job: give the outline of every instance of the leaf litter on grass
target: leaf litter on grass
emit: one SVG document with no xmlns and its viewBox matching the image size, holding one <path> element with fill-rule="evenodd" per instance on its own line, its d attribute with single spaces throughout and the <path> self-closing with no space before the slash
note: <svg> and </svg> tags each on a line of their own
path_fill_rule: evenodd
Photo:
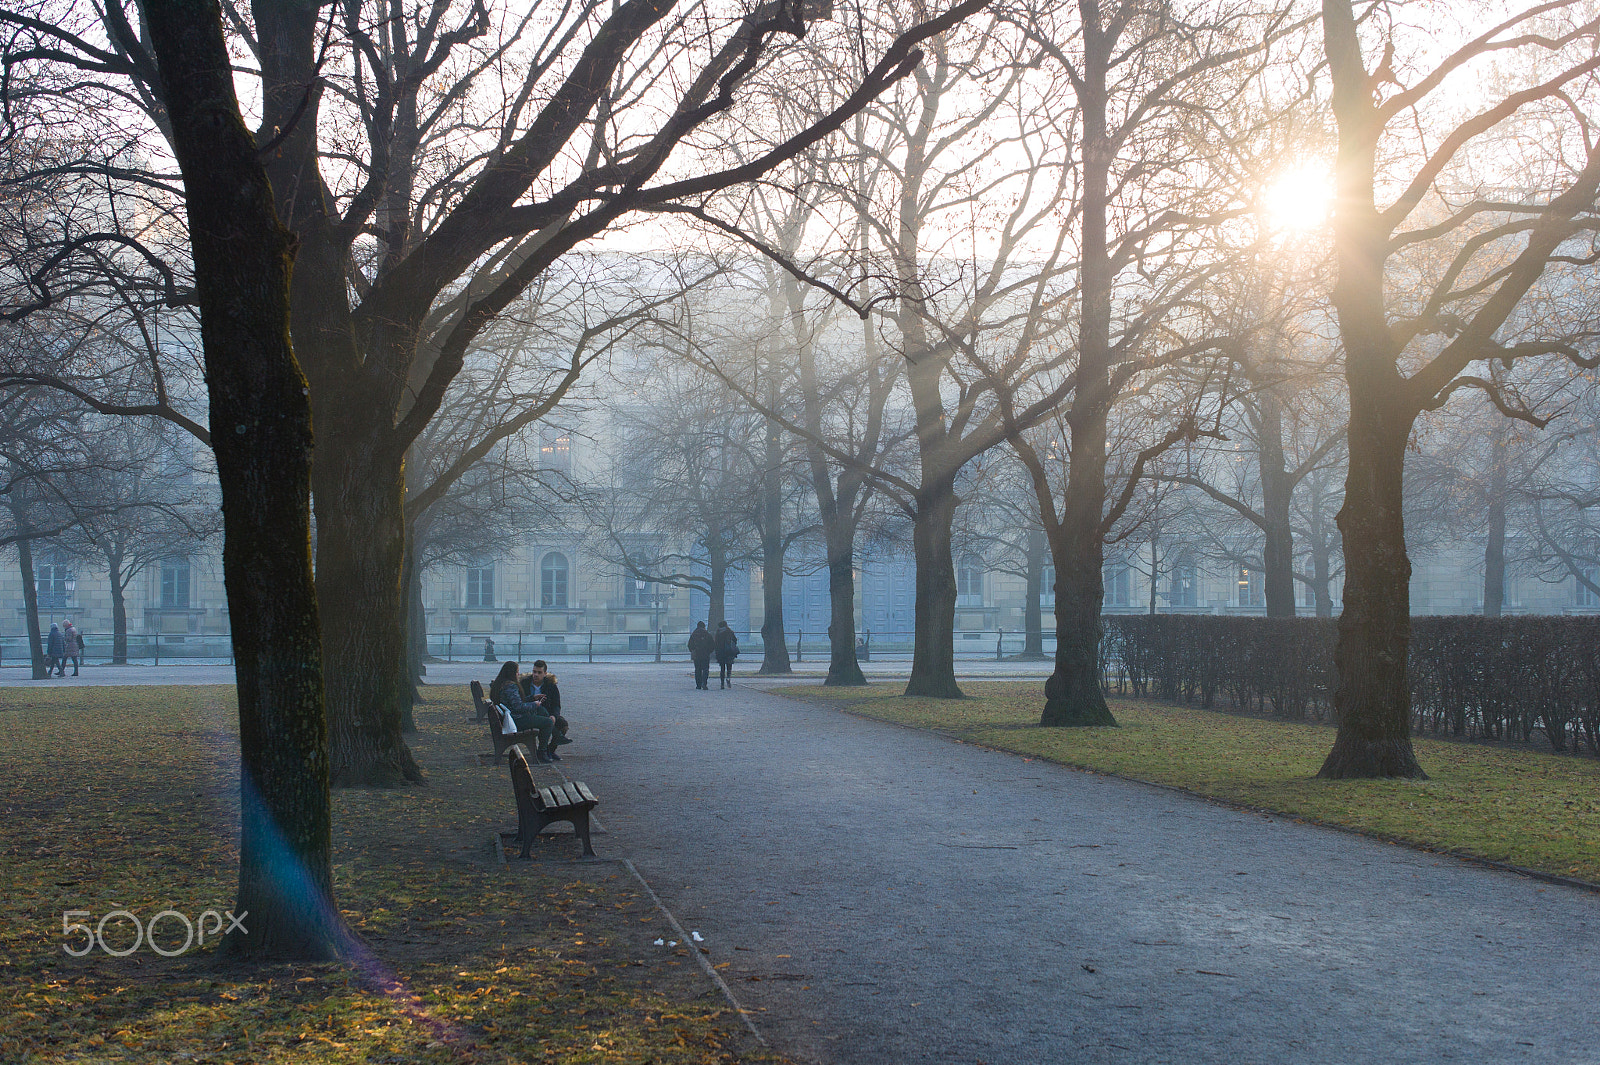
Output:
<svg viewBox="0 0 1600 1065">
<path fill-rule="evenodd" d="M 203 948 L 169 959 L 143 948 L 126 957 L 65 955 L 62 913 L 127 909 L 144 919 L 165 908 L 187 915 L 231 908 L 237 881 L 237 741 L 232 687 L 9 689 L 0 696 L 0 942 L 0 1062 L 590 1062 L 721 1063 L 783 1060 L 751 1045 L 741 1022 L 698 970 L 655 955 L 647 943 L 667 928 L 652 903 L 614 863 L 572 863 L 570 837 L 541 842 L 541 861 L 499 866 L 489 844 L 493 832 L 515 821 L 504 767 L 477 764 L 483 741 L 464 697 L 418 708 L 416 751 L 429 770 L 429 788 L 334 792 L 335 896 L 366 951 L 350 965 L 241 965 Z M 86 720 L 96 722 L 94 743 L 65 742 Z"/>
</svg>

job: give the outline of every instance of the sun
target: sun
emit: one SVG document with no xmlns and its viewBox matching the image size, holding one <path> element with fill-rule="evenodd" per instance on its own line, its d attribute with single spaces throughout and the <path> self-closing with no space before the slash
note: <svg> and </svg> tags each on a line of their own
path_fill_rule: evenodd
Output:
<svg viewBox="0 0 1600 1065">
<path fill-rule="evenodd" d="M 1306 232 L 1319 228 L 1327 221 L 1333 198 L 1332 176 L 1328 169 L 1314 164 L 1299 164 L 1277 174 L 1262 190 L 1260 205 L 1264 219 L 1271 228 L 1282 231 Z"/>
</svg>

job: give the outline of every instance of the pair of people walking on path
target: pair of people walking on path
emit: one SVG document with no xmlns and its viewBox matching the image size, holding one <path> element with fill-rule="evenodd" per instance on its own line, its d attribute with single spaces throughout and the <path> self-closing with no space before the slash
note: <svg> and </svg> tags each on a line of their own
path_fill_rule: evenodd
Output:
<svg viewBox="0 0 1600 1065">
<path fill-rule="evenodd" d="M 72 619 L 65 621 L 65 629 L 53 622 L 46 643 L 46 660 L 47 674 L 59 677 L 65 676 L 65 666 L 70 658 L 74 668 L 73 676 L 78 676 L 84 644 L 80 633 L 74 626 Z"/>
<path fill-rule="evenodd" d="M 721 688 L 731 687 L 731 667 L 739 652 L 736 635 L 725 620 L 719 622 L 715 635 L 708 630 L 705 622 L 699 622 L 695 630 L 689 637 L 688 645 L 695 672 L 695 685 L 698 690 L 709 690 L 709 669 L 711 658 L 715 657 L 719 665 L 720 673 L 719 679 Z"/>
<path fill-rule="evenodd" d="M 568 735 L 568 722 L 561 714 L 561 695 L 554 675 L 549 673 L 545 660 L 535 660 L 528 675 L 518 674 L 518 662 L 506 661 L 490 686 L 489 697 L 491 704 L 503 706 L 509 711 L 518 731 L 538 731 L 535 760 L 541 763 L 561 761 L 555 747 L 572 742 Z"/>
</svg>

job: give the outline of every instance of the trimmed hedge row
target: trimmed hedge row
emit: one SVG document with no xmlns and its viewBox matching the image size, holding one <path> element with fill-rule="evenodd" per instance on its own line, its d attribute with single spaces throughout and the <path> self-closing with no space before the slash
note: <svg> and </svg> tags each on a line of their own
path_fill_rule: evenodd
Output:
<svg viewBox="0 0 1600 1065">
<path fill-rule="evenodd" d="M 1412 723 L 1414 732 L 1528 743 L 1538 737 L 1556 751 L 1582 749 L 1600 756 L 1600 617 L 1460 617 L 1413 617 L 1408 671 L 1412 689 Z M 1333 720 L 1335 619 L 1280 619 L 1179 615 L 1108 616 L 1100 653 L 1108 686 L 1130 694 L 1211 706 L 1224 705 L 1301 720 Z"/>
</svg>

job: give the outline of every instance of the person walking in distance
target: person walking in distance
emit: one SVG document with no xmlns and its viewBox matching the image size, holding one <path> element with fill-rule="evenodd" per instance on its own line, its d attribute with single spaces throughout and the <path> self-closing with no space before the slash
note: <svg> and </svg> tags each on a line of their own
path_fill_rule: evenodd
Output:
<svg viewBox="0 0 1600 1065">
<path fill-rule="evenodd" d="M 65 638 L 58 624 L 52 623 L 46 640 L 46 654 L 47 676 L 63 676 L 65 661 Z"/>
<path fill-rule="evenodd" d="M 732 665 L 739 652 L 736 635 L 724 619 L 718 623 L 718 628 L 714 638 L 715 656 L 718 662 L 720 671 L 720 687 L 724 689 L 731 686 L 731 673 Z"/>
<path fill-rule="evenodd" d="M 63 633 L 66 657 L 71 660 L 74 668 L 73 677 L 79 676 L 84 643 L 80 632 L 75 627 L 71 618 L 65 620 Z"/>
<path fill-rule="evenodd" d="M 714 640 L 704 621 L 700 621 L 688 640 L 688 647 L 694 667 L 695 686 L 697 690 L 709 690 L 709 668 L 714 649 Z"/>
</svg>

